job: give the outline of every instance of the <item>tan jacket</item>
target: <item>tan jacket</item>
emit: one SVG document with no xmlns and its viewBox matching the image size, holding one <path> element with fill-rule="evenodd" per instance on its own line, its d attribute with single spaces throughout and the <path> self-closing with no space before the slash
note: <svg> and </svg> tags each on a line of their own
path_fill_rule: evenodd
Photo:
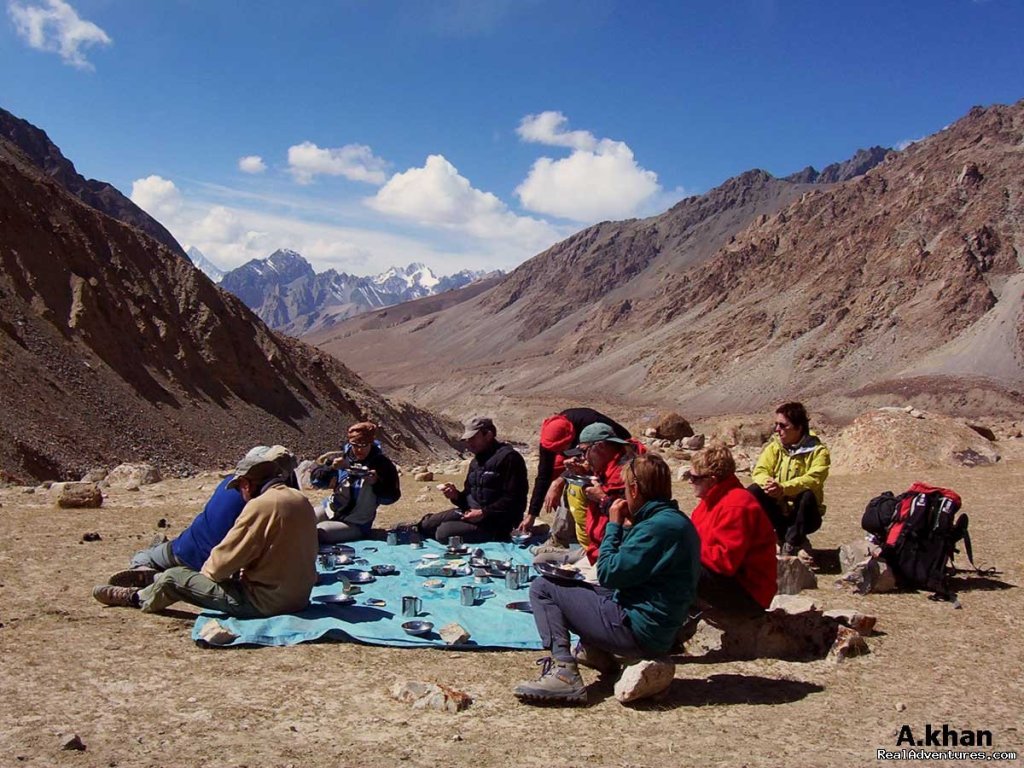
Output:
<svg viewBox="0 0 1024 768">
<path fill-rule="evenodd" d="M 315 512 L 306 497 L 298 491 L 281 484 L 271 487 L 245 505 L 235 523 L 212 552 L 200 571 L 213 581 L 222 582 L 241 572 L 240 581 L 253 605 L 264 615 L 274 615 L 302 610 L 308 605 L 310 593 L 317 580 L 316 561 L 318 547 Z"/>
</svg>

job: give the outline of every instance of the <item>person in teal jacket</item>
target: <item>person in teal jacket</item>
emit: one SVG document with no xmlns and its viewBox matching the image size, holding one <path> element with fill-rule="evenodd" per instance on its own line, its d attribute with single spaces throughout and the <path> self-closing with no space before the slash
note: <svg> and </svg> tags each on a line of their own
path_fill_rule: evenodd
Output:
<svg viewBox="0 0 1024 768">
<path fill-rule="evenodd" d="M 560 583 L 545 577 L 535 579 L 530 588 L 530 601 L 541 641 L 552 655 L 538 662 L 543 664 L 540 680 L 520 683 L 513 692 L 520 700 L 530 703 L 558 702 L 585 705 L 588 695 L 578 668 L 579 663 L 608 673 L 619 666 L 616 657 L 652 658 L 669 652 L 694 600 L 700 569 L 700 545 L 697 531 L 671 498 L 671 472 L 661 456 L 646 454 L 632 457 L 622 470 L 626 498 L 614 501 L 609 510 L 609 520 L 596 563 L 599 587 L 582 582 Z M 570 631 L 581 638 L 574 655 L 570 643 Z M 633 520 L 630 528 L 623 525 L 628 516 Z"/>
<path fill-rule="evenodd" d="M 825 510 L 823 488 L 829 472 L 830 458 L 828 450 L 815 433 L 810 430 L 806 408 L 799 402 L 787 402 L 776 408 L 774 428 L 775 434 L 762 451 L 752 473 L 753 484 L 747 488 L 756 498 L 771 520 L 783 555 L 795 555 L 802 550 L 810 554 L 809 534 L 820 528 Z"/>
</svg>

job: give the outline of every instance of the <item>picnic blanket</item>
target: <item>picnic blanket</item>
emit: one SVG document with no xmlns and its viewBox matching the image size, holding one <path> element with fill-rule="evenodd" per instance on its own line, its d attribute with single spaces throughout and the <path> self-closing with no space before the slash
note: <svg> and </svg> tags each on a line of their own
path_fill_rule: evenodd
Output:
<svg viewBox="0 0 1024 768">
<path fill-rule="evenodd" d="M 379 541 L 351 542 L 357 557 L 365 558 L 367 562 L 322 572 L 312 593 L 310 606 L 299 613 L 252 619 L 240 619 L 206 611 L 198 617 L 192 631 L 192 639 L 200 643 L 200 632 L 207 622 L 215 620 L 238 637 L 229 646 L 252 645 L 285 646 L 318 639 L 354 640 L 371 644 L 402 647 L 447 647 L 437 632 L 447 624 L 455 621 L 471 634 L 470 641 L 459 648 L 541 649 L 541 645 L 532 614 L 506 609 L 508 602 L 528 601 L 528 588 L 508 589 L 503 579 L 494 577 L 491 583 L 480 585 L 483 589 L 492 591 L 494 596 L 480 600 L 471 607 L 460 603 L 460 586 L 474 583 L 473 576 L 447 577 L 443 588 L 434 590 L 423 587 L 425 579 L 414 571 L 424 553 L 444 554 L 445 546 L 437 542 L 425 541 L 421 550 L 406 544 L 390 545 Z M 342 580 L 337 577 L 382 564 L 396 565 L 398 574 L 377 577 L 372 583 L 362 584 L 353 605 L 320 604 L 316 598 L 342 593 Z M 422 611 L 417 618 L 434 623 L 433 632 L 424 636 L 409 636 L 400 626 L 410 618 L 401 616 L 401 598 L 408 595 L 422 599 Z M 488 558 L 508 560 L 518 564 L 529 564 L 533 560 L 529 551 L 509 544 L 490 543 L 470 546 L 482 548 Z M 385 607 L 373 607 L 365 604 L 372 597 L 386 600 Z"/>
</svg>

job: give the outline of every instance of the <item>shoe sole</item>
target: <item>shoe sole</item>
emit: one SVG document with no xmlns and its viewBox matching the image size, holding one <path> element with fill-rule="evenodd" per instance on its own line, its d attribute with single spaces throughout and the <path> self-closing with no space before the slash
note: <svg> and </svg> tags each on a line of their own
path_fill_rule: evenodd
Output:
<svg viewBox="0 0 1024 768">
<path fill-rule="evenodd" d="M 153 583 L 158 572 L 151 569 L 130 569 L 117 572 L 108 579 L 108 584 L 112 586 L 143 588 L 149 586 Z"/>
<path fill-rule="evenodd" d="M 585 691 L 583 693 L 566 696 L 553 696 L 549 695 L 515 692 L 514 694 L 520 701 L 528 703 L 549 706 L 583 706 L 587 704 L 587 695 Z"/>
</svg>

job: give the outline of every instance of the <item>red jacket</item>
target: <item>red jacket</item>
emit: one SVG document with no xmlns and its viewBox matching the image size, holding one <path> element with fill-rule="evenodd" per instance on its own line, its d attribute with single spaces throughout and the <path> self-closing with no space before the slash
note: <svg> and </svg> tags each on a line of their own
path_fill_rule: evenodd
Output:
<svg viewBox="0 0 1024 768">
<path fill-rule="evenodd" d="M 718 574 L 735 577 L 738 583 L 763 607 L 768 608 L 777 590 L 776 534 L 770 520 L 753 495 L 742 486 L 734 474 L 714 485 L 691 513 L 691 519 L 700 536 L 702 565 Z"/>
<path fill-rule="evenodd" d="M 586 555 L 591 564 L 596 563 L 608 520 L 607 509 L 602 510 L 599 505 L 588 502 L 585 527 L 589 543 L 586 548 Z M 614 499 L 620 499 L 625 498 L 625 486 L 622 477 L 622 467 L 619 463 L 628 448 L 623 444 L 622 448 L 602 473 L 598 473 L 598 482 L 603 492 Z M 638 441 L 631 438 L 629 442 L 634 452 L 639 455 L 646 453 L 646 447 Z"/>
</svg>

